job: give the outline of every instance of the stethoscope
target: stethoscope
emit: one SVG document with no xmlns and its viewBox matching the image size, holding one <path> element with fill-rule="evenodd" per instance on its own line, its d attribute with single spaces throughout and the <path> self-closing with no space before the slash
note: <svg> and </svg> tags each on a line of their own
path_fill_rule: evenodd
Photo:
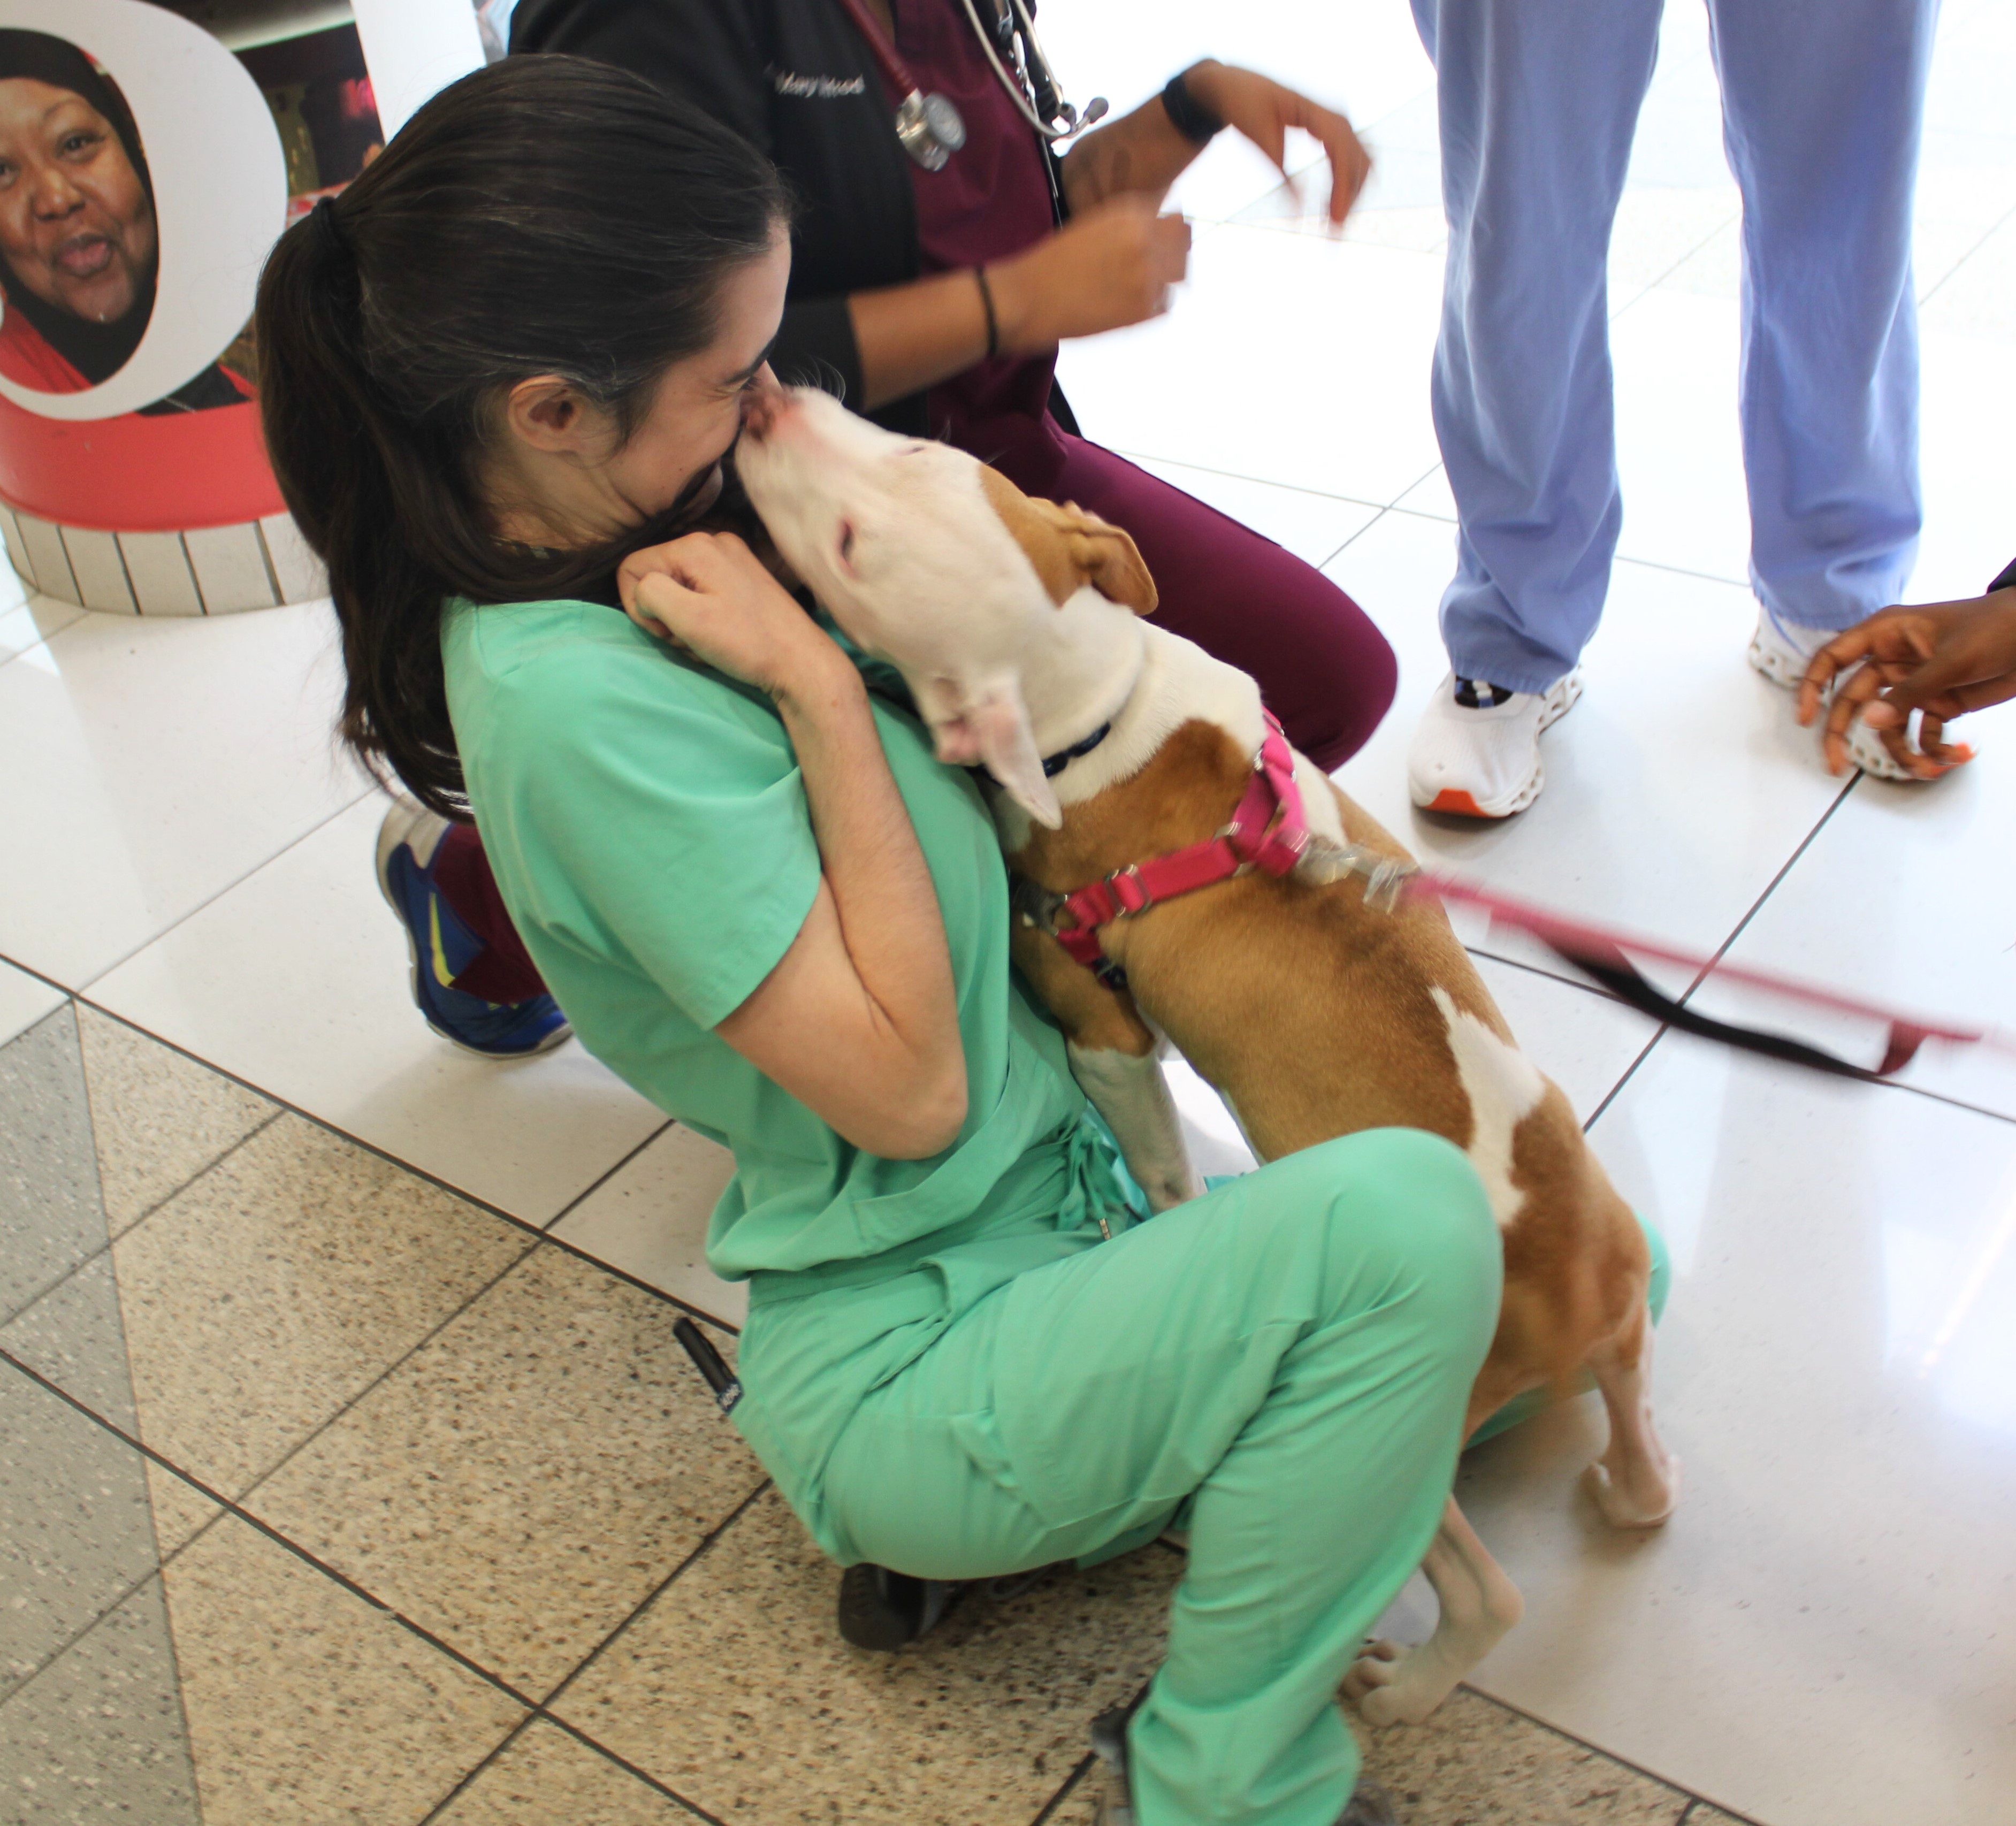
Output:
<svg viewBox="0 0 2016 1826">
<path fill-rule="evenodd" d="M 984 26 L 973 0 L 961 2 L 996 77 L 1023 117 L 1039 136 L 1053 145 L 1069 139 L 1108 112 L 1107 99 L 1096 96 L 1081 115 L 1064 97 L 1038 38 L 1024 0 L 992 0 L 997 16 L 992 33 Z M 894 115 L 898 139 L 910 157 L 927 171 L 940 171 L 966 142 L 966 127 L 955 105 L 941 93 L 925 94 L 862 0 L 841 0 L 841 4 L 868 45 L 892 92 L 901 97 Z M 1016 61 L 1017 74 L 1012 74 L 1000 54 L 1004 51 Z"/>
</svg>

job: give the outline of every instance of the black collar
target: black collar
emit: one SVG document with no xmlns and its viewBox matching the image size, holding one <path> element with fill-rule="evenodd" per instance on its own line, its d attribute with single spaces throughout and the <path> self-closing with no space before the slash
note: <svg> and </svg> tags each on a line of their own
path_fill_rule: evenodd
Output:
<svg viewBox="0 0 2016 1826">
<path fill-rule="evenodd" d="M 1078 742 L 1043 759 L 1042 764 L 1043 774 L 1046 778 L 1053 777 L 1062 772 L 1071 762 L 1096 749 L 1110 734 L 1112 726 L 1110 722 L 1102 725 Z"/>
</svg>

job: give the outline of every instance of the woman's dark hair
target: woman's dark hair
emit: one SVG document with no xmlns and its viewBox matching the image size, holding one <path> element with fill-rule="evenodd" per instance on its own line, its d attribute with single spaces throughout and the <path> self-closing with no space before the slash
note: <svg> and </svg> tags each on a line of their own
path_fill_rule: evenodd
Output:
<svg viewBox="0 0 2016 1826">
<path fill-rule="evenodd" d="M 465 77 L 429 100 L 346 191 L 283 234 L 261 276 L 255 319 L 265 438 L 283 499 L 326 565 L 342 632 L 347 682 L 339 733 L 369 763 L 387 762 L 423 804 L 454 816 L 466 802 L 448 710 L 439 632 L 450 598 L 493 603 L 565 596 L 607 574 L 622 553 L 664 534 L 655 524 L 597 551 L 540 552 L 500 540 L 478 491 L 477 467 L 502 396 L 522 379 L 556 374 L 610 413 L 620 438 L 633 430 L 664 369 L 713 341 L 724 279 L 770 248 L 788 218 L 782 180 L 754 148 L 643 78 L 586 59 L 542 54 L 512 57 Z"/>
<path fill-rule="evenodd" d="M 0 256 L 0 290 L 8 310 L 20 312 L 49 345 L 93 385 L 103 382 L 126 363 L 136 348 L 152 314 L 158 262 L 149 268 L 128 312 L 110 324 L 90 322 L 38 297 L 14 274 L 4 256 Z M 76 94 L 107 121 L 117 138 L 151 205 L 153 194 L 150 174 L 131 111 L 118 88 L 78 46 L 48 33 L 12 28 L 0 31 L 0 80 L 28 78 Z"/>
</svg>

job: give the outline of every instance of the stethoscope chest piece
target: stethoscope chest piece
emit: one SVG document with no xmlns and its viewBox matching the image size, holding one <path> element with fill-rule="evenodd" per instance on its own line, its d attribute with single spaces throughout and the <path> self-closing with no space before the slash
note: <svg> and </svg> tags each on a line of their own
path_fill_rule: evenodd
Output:
<svg viewBox="0 0 2016 1826">
<path fill-rule="evenodd" d="M 967 133 L 963 121 L 955 105 L 941 93 L 924 94 L 913 88 L 897 107 L 895 117 L 897 135 L 908 156 L 926 171 L 936 171 L 944 169 L 951 156 L 966 144 Z"/>
</svg>

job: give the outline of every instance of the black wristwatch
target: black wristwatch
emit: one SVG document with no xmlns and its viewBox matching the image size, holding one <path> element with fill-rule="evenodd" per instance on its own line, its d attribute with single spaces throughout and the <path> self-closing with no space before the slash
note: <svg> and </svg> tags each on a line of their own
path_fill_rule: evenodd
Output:
<svg viewBox="0 0 2016 1826">
<path fill-rule="evenodd" d="M 1989 586 L 1989 594 L 2003 588 L 2016 585 L 2016 562 L 2012 562 L 1995 580 Z"/>
<path fill-rule="evenodd" d="M 1224 128 L 1226 123 L 1200 103 L 1190 90 L 1186 79 L 1190 72 L 1186 70 L 1172 77 L 1161 93 L 1162 103 L 1172 125 L 1184 139 L 1199 146 L 1207 144 Z"/>
</svg>

